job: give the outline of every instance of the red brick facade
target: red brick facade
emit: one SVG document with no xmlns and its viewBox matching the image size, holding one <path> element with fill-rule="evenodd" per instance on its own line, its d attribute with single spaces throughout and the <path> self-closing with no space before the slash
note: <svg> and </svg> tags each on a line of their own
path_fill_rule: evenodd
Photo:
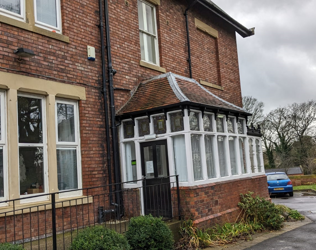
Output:
<svg viewBox="0 0 316 250">
<path fill-rule="evenodd" d="M 269 198 L 267 190 L 267 184 L 266 175 L 227 181 L 191 187 L 181 187 L 180 192 L 182 209 L 185 216 L 194 220 L 194 222 L 198 227 L 205 228 L 213 226 L 216 224 L 221 224 L 227 222 L 235 222 L 240 211 L 238 207 L 239 195 L 248 193 L 250 191 L 254 192 L 254 195 L 259 195 L 260 197 Z"/>
</svg>

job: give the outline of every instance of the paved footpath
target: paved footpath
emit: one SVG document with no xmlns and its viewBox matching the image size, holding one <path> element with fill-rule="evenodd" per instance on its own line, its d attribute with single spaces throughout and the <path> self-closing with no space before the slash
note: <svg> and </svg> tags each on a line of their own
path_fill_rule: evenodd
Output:
<svg viewBox="0 0 316 250">
<path fill-rule="evenodd" d="M 207 248 L 207 250 L 220 250 L 224 249 L 231 250 L 241 250 L 245 249 L 250 250 L 290 250 L 294 249 L 301 250 L 316 250 L 316 198 L 315 194 L 311 193 L 299 192 L 301 193 L 294 193 L 294 197 L 282 197 L 272 198 L 272 201 L 276 204 L 282 204 L 298 211 L 306 216 L 305 221 L 291 222 L 286 222 L 281 230 L 257 234 L 253 236 L 253 240 L 248 242 L 242 241 L 234 244 L 218 247 Z"/>
</svg>

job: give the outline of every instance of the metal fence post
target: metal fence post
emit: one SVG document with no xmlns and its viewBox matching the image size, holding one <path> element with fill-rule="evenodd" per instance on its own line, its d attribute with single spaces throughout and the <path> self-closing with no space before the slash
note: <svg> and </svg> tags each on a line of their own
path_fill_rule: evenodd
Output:
<svg viewBox="0 0 316 250">
<path fill-rule="evenodd" d="M 57 250 L 57 241 L 56 218 L 56 206 L 55 193 L 53 193 L 51 194 L 52 210 L 52 229 L 53 233 L 52 231 L 53 243 L 53 250 Z"/>
<path fill-rule="evenodd" d="M 181 220 L 181 214 L 180 210 L 181 212 L 180 198 L 179 183 L 179 175 L 176 175 L 177 190 L 178 207 L 179 220 Z"/>
</svg>

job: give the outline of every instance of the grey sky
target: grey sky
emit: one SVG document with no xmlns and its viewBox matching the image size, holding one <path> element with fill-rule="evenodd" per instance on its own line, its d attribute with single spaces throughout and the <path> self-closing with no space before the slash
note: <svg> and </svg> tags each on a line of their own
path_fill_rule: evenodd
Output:
<svg viewBox="0 0 316 250">
<path fill-rule="evenodd" d="M 255 35 L 247 38 L 243 38 L 237 34 L 237 38 L 242 89 L 242 95 L 250 95 L 265 103 L 265 113 L 275 108 L 297 102 L 302 102 L 307 100 L 316 99 L 316 17 L 315 13 L 316 7 L 316 0 L 212 0 L 221 8 L 238 21 L 248 28 L 255 27 Z"/>
</svg>

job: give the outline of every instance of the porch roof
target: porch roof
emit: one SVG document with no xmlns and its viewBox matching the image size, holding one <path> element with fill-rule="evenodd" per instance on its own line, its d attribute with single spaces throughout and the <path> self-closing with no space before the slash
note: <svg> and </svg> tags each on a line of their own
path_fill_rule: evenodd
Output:
<svg viewBox="0 0 316 250">
<path fill-rule="evenodd" d="M 127 117 L 135 117 L 151 113 L 155 113 L 163 111 L 165 112 L 170 110 L 182 108 L 197 108 L 206 111 L 212 111 L 218 113 L 232 114 L 244 116 L 251 115 L 241 108 L 220 98 L 205 88 L 203 86 L 193 79 L 177 75 L 169 72 L 169 73 L 157 76 L 149 80 L 142 82 L 137 86 L 130 99 L 121 109 L 117 111 L 117 116 L 123 119 Z"/>
</svg>

